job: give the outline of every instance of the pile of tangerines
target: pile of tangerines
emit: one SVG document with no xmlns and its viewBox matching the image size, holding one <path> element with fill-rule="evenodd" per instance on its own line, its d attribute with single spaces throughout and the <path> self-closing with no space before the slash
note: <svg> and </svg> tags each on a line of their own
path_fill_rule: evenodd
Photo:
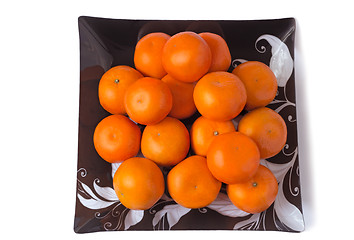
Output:
<svg viewBox="0 0 354 240">
<path fill-rule="evenodd" d="M 153 206 L 162 196 L 167 188 L 169 194 L 177 203 L 187 208 L 199 208 L 207 206 L 215 200 L 220 191 L 223 182 L 226 186 L 227 193 L 232 203 L 241 210 L 251 213 L 264 212 L 274 201 L 278 191 L 278 183 L 272 172 L 267 168 L 260 164 L 260 159 L 264 159 L 277 155 L 285 145 L 287 134 L 285 122 L 280 115 L 266 106 L 274 99 L 277 91 L 277 80 L 270 68 L 261 62 L 251 61 L 240 64 L 231 72 L 227 72 L 231 64 L 231 55 L 226 41 L 219 35 L 207 32 L 198 34 L 193 32 L 185 31 L 172 36 L 159 32 L 148 34 L 139 40 L 135 48 L 134 57 L 135 68 L 123 65 L 112 67 L 101 78 L 98 92 L 100 103 L 111 115 L 98 122 L 93 138 L 96 151 L 106 161 L 112 163 L 122 162 L 113 179 L 113 187 L 121 203 L 128 208 L 145 210 Z M 200 115 L 189 128 L 180 120 L 189 118 L 198 111 Z M 240 115 L 242 117 L 237 125 L 231 121 Z M 161 168 L 168 169 L 167 178 L 163 174 Z M 140 150 L 144 157 L 136 157 Z"/>
</svg>

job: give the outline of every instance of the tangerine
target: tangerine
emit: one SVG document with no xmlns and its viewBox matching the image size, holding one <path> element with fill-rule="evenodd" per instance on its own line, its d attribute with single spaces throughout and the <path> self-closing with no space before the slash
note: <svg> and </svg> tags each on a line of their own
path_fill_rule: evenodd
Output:
<svg viewBox="0 0 354 240">
<path fill-rule="evenodd" d="M 216 179 L 211 173 L 207 165 L 206 158 L 204 157 L 195 155 L 188 158 L 184 160 L 171 169 L 168 174 L 167 179 L 167 184 L 168 190 L 172 198 L 179 204 L 184 207 L 189 208 L 199 208 L 207 206 L 215 200 L 220 190 L 221 186 L 221 182 Z"/>
<path fill-rule="evenodd" d="M 184 159 L 188 153 L 190 146 L 190 138 L 189 133 L 187 129 L 183 123 L 177 119 L 169 117 L 167 117 L 159 123 L 152 125 L 146 126 L 143 132 L 141 142 L 141 150 L 144 156 L 152 160 L 161 166 L 171 166 L 175 165 Z"/>
<path fill-rule="evenodd" d="M 113 180 L 113 187 L 121 203 L 126 207 L 133 210 L 145 210 L 151 208 L 162 196 L 164 192 L 165 186 L 164 178 L 161 170 L 154 162 L 145 158 L 135 157 L 126 160 L 120 165 L 115 174 Z"/>
<path fill-rule="evenodd" d="M 211 65 L 209 69 L 209 72 L 220 71 L 227 71 L 229 68 L 231 64 L 231 55 L 227 44 L 225 40 L 219 35 L 212 33 L 208 32 L 204 32 L 199 34 L 207 43 L 209 46 L 211 50 L 212 56 L 212 60 Z"/>
<path fill-rule="evenodd" d="M 232 203 L 239 209 L 252 214 L 259 213 L 269 208 L 276 198 L 278 191 L 278 185 L 277 180 L 273 174 L 269 169 L 262 165 L 260 165 L 255 175 L 250 179 L 244 182 L 235 184 L 227 185 L 227 193 Z"/>
<path fill-rule="evenodd" d="M 257 171 L 260 161 L 260 157 L 258 148 L 256 144 L 252 139 L 241 133 L 237 132 L 229 132 L 231 133 L 226 133 L 216 136 L 211 143 L 207 153 L 207 163 L 210 170 L 216 179 L 227 184 L 232 184 L 246 181 L 252 177 Z"/>
<path fill-rule="evenodd" d="M 202 37 L 195 33 L 188 31 L 184 31 L 186 32 L 181 32 L 174 35 L 167 41 L 164 47 L 162 57 L 162 64 L 167 73 L 171 75 L 175 79 L 186 82 L 194 82 L 200 79 L 203 75 L 207 73 L 210 67 L 212 59 L 211 51 L 206 41 Z"/>
<path fill-rule="evenodd" d="M 112 114 L 127 114 L 124 106 L 124 95 L 128 87 L 132 84 L 137 80 L 143 77 L 141 73 L 134 69 L 128 66 L 121 65 L 119 66 L 113 67 L 103 74 L 100 80 L 98 90 L 98 94 L 100 103 L 105 110 Z"/>
<path fill-rule="evenodd" d="M 196 111 L 196 109 L 193 98 L 193 93 L 195 85 L 194 83 L 188 83 L 176 80 L 168 74 L 160 80 L 165 83 L 166 83 L 171 91 L 173 100 L 173 103 L 172 108 L 169 114 L 169 116 L 179 119 L 185 119 L 193 115 Z"/>
<path fill-rule="evenodd" d="M 144 76 L 154 77 L 159 79 L 166 75 L 166 72 L 163 67 L 161 59 L 162 55 L 162 51 L 165 43 L 169 40 L 170 36 L 164 33 L 160 32 L 155 32 L 146 35 L 139 40 L 135 48 L 134 57 L 134 62 L 136 69 L 140 71 Z"/>
<path fill-rule="evenodd" d="M 243 116 L 240 121 L 238 127 L 238 131 L 248 136 L 254 140 L 258 147 L 260 152 L 260 157 L 263 159 L 269 158 L 274 156 L 280 152 L 286 143 L 287 137 L 287 128 L 284 120 L 278 113 L 271 109 L 266 107 L 262 107 L 251 111 Z"/>
<path fill-rule="evenodd" d="M 252 110 L 259 107 L 263 107 L 267 105 L 275 98 L 278 88 L 277 84 L 277 80 L 274 74 L 270 68 L 265 64 L 261 62 L 255 61 L 249 61 L 241 64 L 236 67 L 232 72 L 233 74 L 237 75 L 244 84 L 247 94 L 246 110 Z"/>
<path fill-rule="evenodd" d="M 129 87 L 126 92 L 124 102 L 127 113 L 132 120 L 138 123 L 145 125 L 155 124 L 161 121 L 168 115 L 171 110 L 172 106 L 172 94 L 169 88 L 165 83 L 158 79 L 149 77 L 145 77 L 138 80 Z"/>
<path fill-rule="evenodd" d="M 195 86 L 193 96 L 197 110 L 206 118 L 217 121 L 226 121 L 234 118 L 241 113 L 246 103 L 247 96 L 245 88 L 241 80 L 235 74 L 219 71 L 209 73 L 202 77 Z"/>
<path fill-rule="evenodd" d="M 138 154 L 140 147 L 141 132 L 138 126 L 125 116 L 121 115 L 110 115 L 99 122 L 95 129 L 94 133 L 93 138 L 94 145 L 97 152 L 104 160 L 111 163 L 120 162 L 132 157 Z"/>
<path fill-rule="evenodd" d="M 202 156 L 206 156 L 209 147 L 213 139 L 217 136 L 224 133 L 231 132 L 236 132 L 234 125 L 232 121 L 214 121 L 201 116 L 196 120 L 195 120 L 192 126 L 190 131 L 191 139 L 191 146 L 195 154 Z"/>
</svg>

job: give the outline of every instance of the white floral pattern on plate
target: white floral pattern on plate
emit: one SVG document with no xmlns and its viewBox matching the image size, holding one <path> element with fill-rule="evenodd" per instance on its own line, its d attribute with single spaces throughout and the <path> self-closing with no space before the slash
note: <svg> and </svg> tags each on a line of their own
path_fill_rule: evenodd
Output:
<svg viewBox="0 0 354 240">
<path fill-rule="evenodd" d="M 210 210 L 215 211 L 222 215 L 237 219 L 242 217 L 241 221 L 237 221 L 233 228 L 239 230 L 250 229 L 254 230 L 265 229 L 267 215 L 272 213 L 272 218 L 276 229 L 281 230 L 304 231 L 304 226 L 303 217 L 301 211 L 285 197 L 284 190 L 284 184 L 286 184 L 292 196 L 297 196 L 300 191 L 299 186 L 292 186 L 292 178 L 293 174 L 299 175 L 299 170 L 295 163 L 298 157 L 298 147 L 289 153 L 285 151 L 291 147 L 287 143 L 280 154 L 292 159 L 285 163 L 273 163 L 263 159 L 261 163 L 270 169 L 276 177 L 279 184 L 279 192 L 272 209 L 256 214 L 250 214 L 237 209 L 231 202 L 225 193 L 220 192 L 217 198 L 211 204 L 206 207 L 198 209 L 200 213 L 205 213 Z M 147 211 L 137 210 L 130 210 L 123 207 L 115 193 L 111 187 L 103 187 L 99 186 L 100 181 L 97 177 L 93 183 L 93 191 L 89 186 L 78 179 L 78 198 L 82 205 L 87 208 L 97 210 L 93 217 L 102 220 L 107 219 L 103 226 L 105 230 L 114 230 L 121 229 L 123 225 L 125 230 L 141 222 L 145 214 L 153 214 L 152 225 L 154 229 L 166 229 L 170 229 L 178 223 L 184 215 L 189 213 L 191 209 L 180 206 L 165 194 L 152 208 Z M 277 78 L 279 89 L 284 91 L 285 99 L 281 100 L 275 99 L 269 104 L 275 106 L 275 111 L 282 115 L 287 123 L 292 123 L 296 121 L 292 115 L 285 116 L 281 114 L 285 108 L 290 107 L 295 108 L 295 104 L 288 99 L 286 95 L 285 86 L 293 71 L 294 64 L 288 48 L 280 39 L 272 35 L 264 34 L 259 37 L 255 42 L 255 47 L 260 54 L 266 52 L 266 47 L 262 46 L 257 49 L 257 45 L 260 40 L 266 40 L 272 47 L 272 56 L 269 63 L 270 67 L 275 74 Z M 78 170 L 78 174 L 84 179 L 87 174 L 86 169 L 82 168 Z M 235 67 L 240 63 L 248 61 L 244 59 L 236 59 L 231 63 Z M 112 179 L 120 164 L 112 164 Z M 118 218 L 118 221 L 110 221 L 111 217 Z M 236 126 L 239 118 L 235 118 L 234 122 Z M 110 211 L 106 211 L 110 206 Z M 246 216 L 251 216 L 244 220 Z M 286 182 L 286 176 L 289 176 Z"/>
</svg>

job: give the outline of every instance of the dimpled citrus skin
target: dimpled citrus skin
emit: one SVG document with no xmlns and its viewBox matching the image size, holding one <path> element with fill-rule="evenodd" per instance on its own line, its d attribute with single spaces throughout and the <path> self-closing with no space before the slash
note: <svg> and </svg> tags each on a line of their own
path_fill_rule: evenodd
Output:
<svg viewBox="0 0 354 240">
<path fill-rule="evenodd" d="M 195 85 L 195 83 L 188 83 L 176 80 L 169 75 L 164 76 L 161 80 L 167 84 L 171 91 L 173 98 L 173 103 L 172 108 L 169 114 L 169 116 L 179 119 L 185 119 L 193 115 L 196 111 L 196 109 L 193 98 L 193 93 Z"/>
<path fill-rule="evenodd" d="M 227 71 L 229 68 L 231 64 L 231 55 L 229 49 L 225 40 L 219 35 L 212 33 L 208 32 L 204 32 L 199 34 L 207 43 L 209 46 L 211 50 L 212 56 L 212 60 L 211 65 L 209 69 L 209 72 L 222 71 Z"/>
<path fill-rule="evenodd" d="M 108 162 L 113 163 L 120 162 L 132 157 L 138 154 L 140 147 L 141 132 L 138 126 L 125 116 L 121 115 L 110 115 L 99 122 L 95 129 L 94 133 L 93 138 L 94 145 L 97 152 L 102 158 Z"/>
<path fill-rule="evenodd" d="M 275 201 L 278 191 L 278 185 L 277 180 L 273 174 L 269 169 L 262 165 L 260 165 L 256 173 L 252 178 L 247 181 L 237 184 L 227 185 L 227 193 L 232 203 L 239 209 L 252 214 L 259 213 L 265 210 Z"/>
<path fill-rule="evenodd" d="M 226 72 L 220 71 L 216 72 L 208 73 L 199 80 L 194 89 L 193 97 L 197 110 L 206 118 L 217 121 L 226 121 L 234 118 L 241 113 L 246 103 L 247 96 L 245 87 L 241 81 L 236 75 Z"/>
<path fill-rule="evenodd" d="M 212 142 L 207 153 L 207 163 L 210 170 L 214 176 L 218 180 L 227 184 L 232 184 L 246 181 L 252 177 L 256 172 L 260 162 L 260 157 L 258 147 L 252 139 L 241 133 L 237 132 L 232 132 L 228 133 L 225 133 L 215 137 Z"/>
<path fill-rule="evenodd" d="M 152 125 L 146 126 L 143 132 L 141 142 L 141 150 L 144 156 L 154 161 L 160 166 L 172 166 L 178 163 L 184 159 L 188 153 L 190 146 L 190 138 L 189 133 L 187 129 L 183 123 L 177 119 L 169 117 L 167 117 L 159 123 Z"/>
<path fill-rule="evenodd" d="M 145 210 L 150 208 L 160 199 L 164 192 L 165 184 L 163 175 L 159 167 L 152 161 L 146 158 L 134 157 L 125 161 L 120 165 L 115 174 L 113 180 L 113 187 L 121 203 L 127 208 L 135 210 Z"/>
<path fill-rule="evenodd" d="M 209 147 L 212 141 L 215 137 L 224 133 L 231 132 L 236 132 L 235 127 L 232 121 L 213 121 L 202 116 L 195 120 L 192 126 L 190 131 L 191 139 L 191 146 L 195 154 L 202 156 L 206 156 Z"/>
<path fill-rule="evenodd" d="M 237 75 L 244 84 L 246 89 L 247 95 L 247 100 L 245 108 L 249 111 L 254 109 L 268 105 L 275 97 L 278 89 L 277 80 L 274 74 L 270 68 L 265 64 L 261 62 L 255 61 L 248 61 L 237 66 L 232 72 L 233 74 Z"/>
<path fill-rule="evenodd" d="M 197 34 L 193 32 L 185 31 L 187 32 L 181 32 L 174 35 L 167 41 L 164 47 L 162 57 L 162 62 L 163 66 L 167 73 L 177 80 L 187 82 L 194 82 L 200 79 L 204 74 L 208 72 L 212 59 L 211 51 L 208 45 L 204 39 Z"/>
<path fill-rule="evenodd" d="M 278 113 L 271 109 L 266 107 L 264 107 L 253 110 L 242 117 L 239 123 L 238 127 L 238 131 L 248 136 L 254 140 L 258 147 L 260 152 L 260 157 L 264 159 L 272 157 L 279 153 L 285 145 L 287 140 L 287 128 L 284 120 Z"/>
<path fill-rule="evenodd" d="M 143 125 L 155 124 L 163 120 L 167 116 L 170 111 L 172 107 L 172 94 L 169 88 L 165 83 L 158 79 L 149 77 L 145 77 L 138 80 L 129 87 L 126 92 L 124 100 L 125 108 L 130 118 L 134 121 Z"/>
<path fill-rule="evenodd" d="M 207 206 L 215 200 L 220 190 L 221 186 L 221 182 L 216 179 L 211 173 L 207 166 L 205 157 L 195 155 L 188 158 L 184 160 L 174 167 L 169 173 L 167 177 L 167 184 L 169 192 L 172 198 L 179 204 L 187 208 L 199 208 Z"/>
<path fill-rule="evenodd" d="M 135 49 L 134 56 L 134 62 L 135 66 L 143 75 L 160 79 L 167 74 L 162 65 L 161 56 L 162 58 L 162 51 L 165 44 L 170 37 L 170 36 L 164 33 L 158 32 L 154 32 L 156 33 L 151 33 L 146 35 L 138 41 Z"/>
<path fill-rule="evenodd" d="M 104 74 L 101 78 L 99 83 L 98 92 L 99 100 L 102 107 L 107 111 L 112 114 L 127 114 L 124 106 L 124 97 L 125 93 L 129 86 L 139 79 L 143 77 L 141 73 L 134 69 L 128 66 L 123 65 L 119 65 L 111 68 L 106 72 Z"/>
</svg>

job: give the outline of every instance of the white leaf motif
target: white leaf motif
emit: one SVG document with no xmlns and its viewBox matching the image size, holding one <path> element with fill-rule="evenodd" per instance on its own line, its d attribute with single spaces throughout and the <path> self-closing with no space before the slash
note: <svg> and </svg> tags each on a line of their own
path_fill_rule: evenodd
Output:
<svg viewBox="0 0 354 240">
<path fill-rule="evenodd" d="M 172 205 L 167 205 L 161 210 L 156 213 L 153 219 L 153 226 L 156 226 L 161 219 L 165 214 L 167 214 L 167 218 L 169 225 L 170 230 L 178 221 L 179 221 L 181 217 L 188 213 L 191 209 L 187 208 L 184 207 L 178 204 L 170 204 Z"/>
<path fill-rule="evenodd" d="M 272 163 L 264 159 L 261 159 L 260 165 L 261 164 L 268 168 L 273 173 L 276 178 L 278 182 L 278 183 L 283 181 L 286 174 L 292 166 L 293 166 L 298 154 L 297 147 L 292 154 L 293 154 L 292 160 L 287 163 L 283 164 Z"/>
<path fill-rule="evenodd" d="M 256 226 L 258 225 L 260 217 L 260 213 L 259 213 L 252 215 L 249 219 L 242 221 L 238 222 L 234 227 L 235 230 L 242 229 L 252 229 Z"/>
<path fill-rule="evenodd" d="M 272 163 L 262 158 L 260 164 L 268 168 L 273 173 L 276 178 L 278 183 L 282 181 L 283 181 L 285 175 L 291 166 L 292 166 L 293 162 L 291 160 L 289 163 L 283 164 Z"/>
<path fill-rule="evenodd" d="M 131 226 L 135 225 L 140 222 L 143 218 L 144 214 L 144 211 L 142 210 L 130 210 L 126 216 L 124 224 L 125 224 L 125 230 L 126 230 Z"/>
<path fill-rule="evenodd" d="M 257 39 L 255 44 L 256 46 L 259 41 L 263 39 L 267 41 L 272 47 L 272 56 L 270 60 L 269 66 L 277 78 L 278 86 L 285 87 L 285 86 L 293 71 L 294 63 L 288 48 L 285 43 L 278 38 L 272 35 L 264 34 Z M 256 47 L 259 52 L 264 53 L 266 48 L 262 45 L 260 50 Z M 291 29 L 287 36 L 289 36 L 295 29 Z"/>
<path fill-rule="evenodd" d="M 207 207 L 213 210 L 218 212 L 223 215 L 231 217 L 241 217 L 249 215 L 249 213 L 243 211 L 237 208 L 229 199 L 227 195 L 223 193 L 219 193 L 218 197 L 209 205 Z"/>
<path fill-rule="evenodd" d="M 105 201 L 98 198 L 88 186 L 80 181 L 79 180 L 80 185 L 83 189 L 85 191 L 80 191 L 89 197 L 91 198 L 85 198 L 78 193 L 77 195 L 79 200 L 83 205 L 84 206 L 90 209 L 100 209 L 105 208 L 115 203 L 117 201 Z M 94 185 L 96 184 L 94 181 Z"/>
<path fill-rule="evenodd" d="M 278 194 L 274 204 L 274 208 L 278 217 L 281 222 L 290 228 L 296 231 L 303 231 L 304 229 L 304 224 L 303 217 L 299 209 L 292 204 L 286 199 L 282 190 L 283 186 L 283 185 L 282 181 L 279 185 L 280 190 Z"/>
<path fill-rule="evenodd" d="M 80 181 L 79 181 L 81 185 L 81 186 L 84 190 L 87 195 L 88 193 L 88 197 L 89 195 L 92 199 L 99 200 L 99 199 L 92 191 L 88 186 Z"/>
<path fill-rule="evenodd" d="M 119 200 L 113 188 L 109 187 L 101 187 L 98 185 L 97 184 L 98 180 L 97 178 L 94 182 L 94 188 L 97 193 L 98 194 L 102 197 L 109 201 L 115 201 L 115 202 L 119 201 Z"/>
<path fill-rule="evenodd" d="M 235 69 L 238 65 L 248 61 L 249 60 L 243 59 L 234 59 L 231 64 Z"/>
<path fill-rule="evenodd" d="M 87 199 L 83 197 L 79 194 L 78 193 L 78 198 L 83 206 L 84 206 L 90 209 L 100 209 L 105 208 L 115 203 L 116 202 L 108 202 L 101 200 L 91 199 Z"/>
<path fill-rule="evenodd" d="M 112 178 L 114 178 L 115 173 L 121 164 L 121 162 L 117 163 L 112 163 L 111 165 L 112 171 L 111 175 L 112 173 Z"/>
</svg>

